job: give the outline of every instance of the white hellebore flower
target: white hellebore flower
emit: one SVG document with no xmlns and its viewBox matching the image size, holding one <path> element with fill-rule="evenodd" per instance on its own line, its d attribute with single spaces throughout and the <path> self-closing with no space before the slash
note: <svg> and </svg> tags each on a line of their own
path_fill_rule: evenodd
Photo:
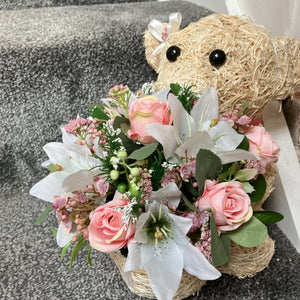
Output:
<svg viewBox="0 0 300 300">
<path fill-rule="evenodd" d="M 142 268 L 146 270 L 150 283 L 152 289 L 158 300 L 171 300 L 177 292 L 181 278 L 183 269 L 202 280 L 214 280 L 220 277 L 221 273 L 213 267 L 198 249 L 191 244 L 189 239 L 186 235 L 192 225 L 192 220 L 175 215 L 169 212 L 168 208 L 159 202 L 155 201 L 148 206 L 146 213 L 140 216 L 136 225 L 135 241 L 128 242 L 128 254 L 124 270 L 124 277 L 128 285 L 131 286 L 131 271 Z"/>
<path fill-rule="evenodd" d="M 207 149 L 217 154 L 220 158 L 223 164 L 229 163 L 234 161 L 246 159 L 252 160 L 257 158 L 249 152 L 240 149 L 236 149 L 238 145 L 242 142 L 243 136 L 235 131 L 227 121 L 218 121 L 218 96 L 216 90 L 210 86 L 200 98 L 194 106 L 190 114 L 185 110 L 181 103 L 175 95 L 171 93 L 167 96 L 173 119 L 173 125 L 151 124 L 147 125 L 146 129 L 149 134 L 162 144 L 164 151 L 165 158 L 171 157 L 178 162 L 180 158 L 185 156 L 187 151 L 187 156 L 195 157 L 200 149 Z"/>
<path fill-rule="evenodd" d="M 57 171 L 50 174 L 34 185 L 28 193 L 33 196 L 49 202 L 53 202 L 55 196 L 60 196 L 64 194 L 78 190 L 82 190 L 86 188 L 86 186 L 93 183 L 93 177 L 97 174 L 98 170 L 88 171 L 93 167 L 99 165 L 100 161 L 92 157 L 89 149 L 84 145 L 75 145 L 76 137 L 71 134 L 68 134 L 62 127 L 63 143 L 53 142 L 46 144 L 43 148 L 50 159 L 42 164 L 46 167 L 51 163 L 56 164 Z M 77 232 L 66 233 L 66 231 L 62 224 L 60 222 L 57 234 L 57 242 L 60 247 L 64 247 L 72 238 Z M 95 140 L 95 147 L 97 147 Z M 101 153 L 97 152 L 99 156 Z"/>
</svg>

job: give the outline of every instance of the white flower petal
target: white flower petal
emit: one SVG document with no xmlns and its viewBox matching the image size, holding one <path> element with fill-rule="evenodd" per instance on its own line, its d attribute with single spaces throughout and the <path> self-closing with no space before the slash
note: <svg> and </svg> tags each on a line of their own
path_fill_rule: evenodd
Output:
<svg viewBox="0 0 300 300">
<path fill-rule="evenodd" d="M 220 277 L 222 275 L 221 274 L 216 268 L 212 266 L 200 251 L 195 247 L 191 244 L 189 243 L 184 247 L 183 252 L 184 268 L 188 273 L 197 277 L 202 280 L 214 280 Z"/>
<path fill-rule="evenodd" d="M 176 208 L 179 204 L 181 196 L 181 192 L 173 181 L 166 186 L 162 188 L 157 191 L 152 191 L 149 196 L 149 200 L 150 202 L 155 201 L 155 200 L 160 202 L 163 203 L 166 201 L 168 202 L 168 207 L 172 208 L 175 204 Z"/>
<path fill-rule="evenodd" d="M 173 119 L 173 123 L 179 138 L 178 145 L 183 144 L 192 134 L 192 132 L 196 130 L 194 121 L 192 118 L 184 108 L 181 103 L 178 99 L 174 94 L 170 93 L 168 96 L 168 100 L 170 107 Z"/>
<path fill-rule="evenodd" d="M 220 158 L 222 162 L 222 164 L 233 163 L 231 162 L 246 160 L 246 159 L 251 160 L 258 160 L 260 159 L 251 153 L 245 150 L 239 149 L 234 149 L 236 150 L 222 152 L 218 152 L 217 154 Z"/>
<path fill-rule="evenodd" d="M 150 135 L 154 138 L 163 146 L 164 154 L 165 158 L 174 157 L 174 152 L 177 148 L 178 144 L 176 140 L 176 131 L 174 127 L 175 126 L 164 125 L 156 123 L 147 124 L 146 129 L 149 135 Z"/>
<path fill-rule="evenodd" d="M 135 242 L 130 241 L 127 246 L 128 248 L 128 253 L 124 269 L 124 277 L 123 277 L 126 282 L 128 286 L 133 287 L 132 285 L 131 278 L 131 273 L 133 270 L 140 269 L 142 268 L 141 251 L 141 247 Z"/>
<path fill-rule="evenodd" d="M 154 94 L 154 96 L 158 98 L 164 102 L 166 101 L 169 93 L 170 93 L 170 89 L 163 89 L 159 91 Z"/>
<path fill-rule="evenodd" d="M 65 192 L 62 186 L 62 181 L 70 175 L 70 174 L 62 171 L 58 171 L 50 174 L 37 183 L 30 189 L 29 194 L 38 198 L 49 202 L 53 202 L 53 197 L 62 195 Z"/>
<path fill-rule="evenodd" d="M 215 88 L 209 87 L 200 98 L 194 106 L 191 112 L 191 115 L 197 125 L 197 130 L 200 130 L 201 123 L 210 120 L 218 118 L 219 111 L 218 110 L 218 97 L 217 92 Z"/>
<path fill-rule="evenodd" d="M 154 293 L 158 300 L 172 300 L 179 286 L 182 274 L 183 266 L 183 259 L 182 254 L 179 250 L 175 242 L 171 239 L 170 239 L 164 243 L 160 241 L 157 248 L 153 245 L 149 243 L 142 245 L 141 252 L 142 264 L 146 271 L 150 282 L 151 287 Z"/>
<path fill-rule="evenodd" d="M 65 233 L 65 229 L 62 223 L 60 223 L 58 228 L 56 238 L 58 246 L 63 248 L 63 247 L 67 245 L 77 233 L 77 229 L 75 232 L 73 231 L 70 233 Z"/>
<path fill-rule="evenodd" d="M 188 218 L 181 217 L 174 214 L 168 214 L 175 224 L 174 229 L 174 239 L 176 242 L 180 239 L 184 238 L 184 240 L 188 240 L 186 236 L 186 235 L 189 231 L 192 225 L 192 219 Z"/>
<path fill-rule="evenodd" d="M 80 170 L 72 174 L 71 174 L 63 180 L 62 185 L 63 188 L 65 192 L 71 192 L 79 190 L 85 190 L 85 189 L 89 184 L 93 184 L 93 180 L 96 175 L 97 175 L 98 171 L 96 170 L 89 171 L 84 169 L 85 170 Z"/>
<path fill-rule="evenodd" d="M 185 151 L 187 150 L 187 155 L 191 157 L 195 158 L 200 149 L 207 149 L 212 151 L 216 148 L 211 138 L 207 132 L 203 131 L 199 131 L 194 133 L 193 133 L 191 137 L 181 146 L 176 149 L 175 153 L 180 157 L 185 157 L 186 155 Z"/>
<path fill-rule="evenodd" d="M 145 224 L 147 221 L 150 215 L 150 211 L 148 210 L 147 212 L 141 215 L 140 216 L 136 225 L 135 238 L 135 240 L 139 243 L 146 243 L 148 239 L 147 233 L 144 229 Z"/>
<path fill-rule="evenodd" d="M 87 148 L 86 146 L 82 145 L 75 144 L 75 143 L 77 140 L 77 138 L 72 134 L 65 133 L 67 132 L 65 130 L 62 126 L 61 130 L 62 134 L 62 139 L 63 143 L 68 150 L 76 152 L 82 155 L 85 155 Z"/>
<path fill-rule="evenodd" d="M 217 152 L 222 151 L 230 151 L 236 149 L 242 141 L 244 137 L 243 135 L 237 133 L 231 126 L 228 122 L 224 121 L 220 121 L 217 125 L 210 128 L 208 132 L 208 133 L 212 139 L 215 143 Z"/>
<path fill-rule="evenodd" d="M 46 153 L 49 158 L 50 161 L 55 164 L 59 164 L 61 160 L 67 156 L 69 151 L 63 143 L 57 142 L 50 142 L 52 143 L 47 143 L 47 144 L 43 146 L 43 149 Z"/>
</svg>

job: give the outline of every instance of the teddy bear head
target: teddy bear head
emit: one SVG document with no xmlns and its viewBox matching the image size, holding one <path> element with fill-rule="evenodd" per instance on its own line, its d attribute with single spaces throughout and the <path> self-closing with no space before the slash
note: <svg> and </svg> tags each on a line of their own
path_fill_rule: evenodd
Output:
<svg viewBox="0 0 300 300">
<path fill-rule="evenodd" d="M 233 109 L 238 104 L 242 104 L 247 101 L 250 103 L 246 113 L 255 117 L 260 116 L 271 100 L 276 99 L 284 99 L 294 94 L 300 87 L 300 42 L 293 38 L 286 37 L 271 39 L 269 33 L 264 27 L 255 24 L 246 16 L 231 16 L 219 14 L 213 14 L 187 26 L 182 30 L 178 30 L 181 22 L 181 15 L 177 13 L 170 16 L 169 24 L 159 22 L 155 19 L 150 23 L 145 35 L 146 59 L 158 74 L 155 85 L 157 89 L 166 88 L 172 83 L 193 85 L 194 90 L 202 92 L 208 87 L 215 87 L 218 93 L 220 113 Z"/>
</svg>

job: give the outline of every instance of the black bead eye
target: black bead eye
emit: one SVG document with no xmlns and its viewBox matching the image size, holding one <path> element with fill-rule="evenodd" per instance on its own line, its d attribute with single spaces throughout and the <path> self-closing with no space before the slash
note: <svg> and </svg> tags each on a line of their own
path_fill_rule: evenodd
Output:
<svg viewBox="0 0 300 300">
<path fill-rule="evenodd" d="M 166 54 L 167 59 L 172 62 L 175 62 L 180 55 L 181 50 L 180 49 L 178 46 L 172 46 L 168 48 Z"/>
<path fill-rule="evenodd" d="M 212 51 L 209 56 L 209 60 L 211 65 L 217 68 L 222 66 L 225 63 L 226 59 L 226 55 L 223 50 L 217 49 L 213 51 Z"/>
</svg>

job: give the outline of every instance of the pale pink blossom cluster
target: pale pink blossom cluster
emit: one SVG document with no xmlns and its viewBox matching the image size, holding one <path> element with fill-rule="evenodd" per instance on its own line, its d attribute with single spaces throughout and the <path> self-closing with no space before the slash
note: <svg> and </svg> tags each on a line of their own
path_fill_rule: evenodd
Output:
<svg viewBox="0 0 300 300">
<path fill-rule="evenodd" d="M 74 120 L 70 120 L 68 124 L 64 127 L 67 133 L 72 134 L 76 136 L 80 133 L 83 132 L 87 132 L 87 129 L 91 122 L 90 120 L 83 119 L 79 117 L 78 118 Z"/>
</svg>

